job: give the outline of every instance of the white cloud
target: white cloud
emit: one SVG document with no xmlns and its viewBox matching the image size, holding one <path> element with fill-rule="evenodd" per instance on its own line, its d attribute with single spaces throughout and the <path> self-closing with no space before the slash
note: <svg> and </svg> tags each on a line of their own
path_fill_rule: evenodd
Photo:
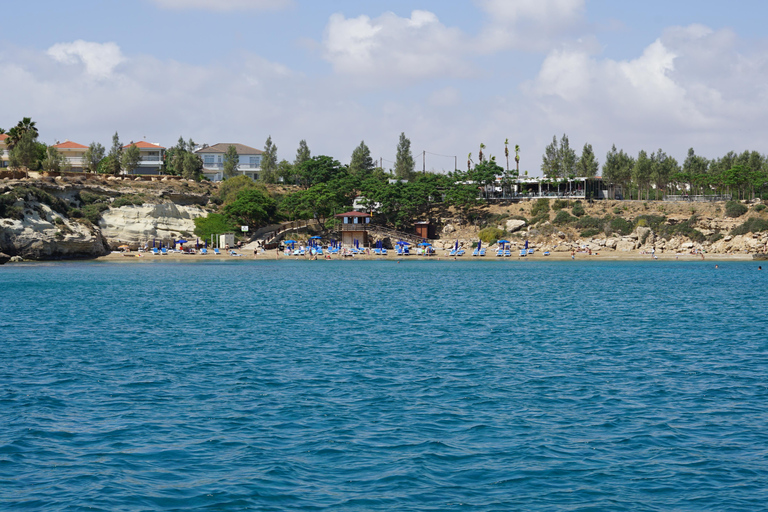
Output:
<svg viewBox="0 0 768 512">
<path fill-rule="evenodd" d="M 184 9 L 193 9 L 217 11 L 252 10 L 278 10 L 286 8 L 293 5 L 293 0 L 151 0 L 162 8 L 183 10 Z"/>
<path fill-rule="evenodd" d="M 537 51 L 547 50 L 566 39 L 572 37 L 583 20 L 586 0 L 475 0 L 479 7 L 488 14 L 488 23 L 478 37 L 478 48 L 486 52 L 493 52 L 505 49 L 517 49 Z"/>
<path fill-rule="evenodd" d="M 674 146 L 681 152 L 690 146 L 716 155 L 729 149 L 761 148 L 765 132 L 762 121 L 768 113 L 768 65 L 768 60 L 759 48 L 740 53 L 735 35 L 727 30 L 714 31 L 698 24 L 687 27 L 671 27 L 634 59 L 616 60 L 598 57 L 582 49 L 569 48 L 552 51 L 543 62 L 537 77 L 523 87 L 525 94 L 534 101 L 543 125 L 557 126 L 553 133 L 586 133 L 608 145 L 613 141 L 635 152 L 641 148 L 652 150 L 659 147 Z"/>
<path fill-rule="evenodd" d="M 59 63 L 68 64 L 84 63 L 86 73 L 93 77 L 102 79 L 110 77 L 113 71 L 124 59 L 118 45 L 112 42 L 104 43 L 87 42 L 82 40 L 78 40 L 71 43 L 57 43 L 48 49 L 47 54 Z"/>
<path fill-rule="evenodd" d="M 464 59 L 467 51 L 466 38 L 460 30 L 447 27 L 440 22 L 434 13 L 415 10 L 409 18 L 403 18 L 391 13 L 386 13 L 375 19 L 364 16 L 349 19 L 340 14 L 332 15 L 326 28 L 323 41 L 323 57 L 332 64 L 336 72 L 355 79 L 357 83 L 380 85 L 404 84 L 424 79 L 445 76 L 465 76 L 470 68 Z"/>
</svg>

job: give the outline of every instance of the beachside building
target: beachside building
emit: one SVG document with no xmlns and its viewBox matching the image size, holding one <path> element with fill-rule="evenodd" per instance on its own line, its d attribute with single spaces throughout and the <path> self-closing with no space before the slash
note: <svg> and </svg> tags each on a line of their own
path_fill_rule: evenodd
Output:
<svg viewBox="0 0 768 512">
<path fill-rule="evenodd" d="M 140 160 L 139 165 L 130 174 L 140 175 L 144 174 L 149 175 L 159 175 L 163 164 L 165 147 L 158 144 L 143 141 L 132 142 L 122 147 L 124 150 L 135 144 L 140 152 Z"/>
<path fill-rule="evenodd" d="M 218 143 L 211 146 L 205 146 L 194 152 L 203 159 L 203 173 L 206 178 L 212 181 L 220 181 L 224 179 L 224 156 L 229 146 L 234 146 L 240 161 L 235 171 L 239 174 L 245 175 L 254 180 L 258 180 L 261 170 L 261 164 L 263 152 L 259 150 L 243 144 L 235 143 Z"/>
<path fill-rule="evenodd" d="M 0 168 L 4 168 L 8 167 L 9 157 L 9 152 L 7 148 L 6 141 L 9 135 L 5 134 L 0 134 Z"/>
<path fill-rule="evenodd" d="M 66 140 L 65 142 L 52 145 L 64 158 L 64 167 L 74 172 L 84 172 L 85 159 L 84 156 L 86 151 L 87 151 L 89 147 L 72 141 Z"/>
<path fill-rule="evenodd" d="M 350 211 L 342 214 L 338 214 L 334 217 L 342 219 L 341 230 L 341 241 L 344 245 L 353 246 L 357 239 L 358 245 L 362 247 L 368 243 L 368 229 L 370 222 L 371 215 L 366 213 L 354 211 Z"/>
</svg>

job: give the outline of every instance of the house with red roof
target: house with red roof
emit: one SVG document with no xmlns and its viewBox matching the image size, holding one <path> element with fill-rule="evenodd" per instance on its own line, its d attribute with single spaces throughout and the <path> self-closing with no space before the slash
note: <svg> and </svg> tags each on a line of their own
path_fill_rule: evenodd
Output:
<svg viewBox="0 0 768 512">
<path fill-rule="evenodd" d="M 9 152 L 7 148 L 6 141 L 9 135 L 5 134 L 0 134 L 0 168 L 8 167 L 9 156 Z"/>
<path fill-rule="evenodd" d="M 224 155 L 227 151 L 229 146 L 234 146 L 238 156 L 239 162 L 235 173 L 245 175 L 255 180 L 258 180 L 261 169 L 262 151 L 239 143 L 218 143 L 211 146 L 204 146 L 194 152 L 203 159 L 203 173 L 206 178 L 212 181 L 220 181 L 224 179 L 223 169 L 224 165 Z"/>
<path fill-rule="evenodd" d="M 64 158 L 64 167 L 74 172 L 83 172 L 85 164 L 84 156 L 89 147 L 84 145 L 67 140 L 65 142 L 52 145 Z"/>
<path fill-rule="evenodd" d="M 141 159 L 137 168 L 133 170 L 131 174 L 138 174 L 159 175 L 164 159 L 164 152 L 166 148 L 158 144 L 145 141 L 133 142 L 123 146 L 124 151 L 132 145 L 136 145 L 140 152 Z"/>
</svg>

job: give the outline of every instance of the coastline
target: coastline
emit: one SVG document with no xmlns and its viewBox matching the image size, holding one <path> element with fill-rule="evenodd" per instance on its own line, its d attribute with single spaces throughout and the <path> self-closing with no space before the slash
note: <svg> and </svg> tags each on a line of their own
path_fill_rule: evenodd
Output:
<svg viewBox="0 0 768 512">
<path fill-rule="evenodd" d="M 309 257 L 278 255 L 272 250 L 257 255 L 247 254 L 240 256 L 231 256 L 227 254 L 216 255 L 212 253 L 206 255 L 173 253 L 165 255 L 154 255 L 150 253 L 127 253 L 115 252 L 97 258 L 93 261 L 135 263 L 158 262 L 176 262 L 251 261 L 339 261 L 410 261 L 496 261 L 501 262 L 522 261 L 565 261 L 572 260 L 570 252 L 553 252 L 548 257 L 540 253 L 526 256 L 497 257 L 493 254 L 482 257 L 475 257 L 466 254 L 455 258 L 446 254 L 438 254 L 431 256 L 422 256 L 418 255 L 400 256 L 391 251 L 386 255 L 363 254 L 345 258 L 338 255 L 332 256 L 330 260 L 318 256 L 317 260 L 313 260 Z M 704 260 L 699 255 L 667 253 L 656 253 L 656 261 L 753 261 L 752 254 L 717 254 L 705 255 Z M 572 261 L 654 261 L 653 255 L 626 252 L 606 251 L 591 254 L 577 252 Z"/>
</svg>

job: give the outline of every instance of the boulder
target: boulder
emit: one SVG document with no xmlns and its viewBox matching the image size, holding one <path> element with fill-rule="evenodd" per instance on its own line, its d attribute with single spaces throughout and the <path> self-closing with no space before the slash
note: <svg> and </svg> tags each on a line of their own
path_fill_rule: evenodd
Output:
<svg viewBox="0 0 768 512">
<path fill-rule="evenodd" d="M 453 224 L 448 223 L 443 227 L 442 231 L 444 234 L 448 234 L 452 233 L 456 231 L 456 229 L 453 225 Z"/>
<path fill-rule="evenodd" d="M 0 265 L 7 263 L 11 258 L 10 256 L 4 253 L 0 252 Z"/>
<path fill-rule="evenodd" d="M 506 221 L 506 232 L 513 233 L 521 229 L 526 226 L 526 221 L 519 219 L 511 219 Z"/>
<path fill-rule="evenodd" d="M 608 248 L 612 249 L 616 249 L 618 241 L 618 240 L 614 238 L 610 238 L 605 240 L 605 247 Z"/>
<path fill-rule="evenodd" d="M 635 241 L 631 240 L 622 239 L 616 243 L 616 247 L 615 248 L 617 251 L 628 252 L 634 251 L 636 247 Z"/>
</svg>

